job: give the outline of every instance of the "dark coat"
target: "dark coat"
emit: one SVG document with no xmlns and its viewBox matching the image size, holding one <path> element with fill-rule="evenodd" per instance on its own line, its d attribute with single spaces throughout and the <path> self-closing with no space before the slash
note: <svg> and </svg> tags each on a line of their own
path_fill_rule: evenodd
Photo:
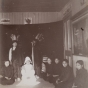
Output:
<svg viewBox="0 0 88 88">
<path fill-rule="evenodd" d="M 59 75 L 60 77 L 61 73 L 61 67 L 60 63 L 56 64 L 54 62 L 53 67 L 53 75 Z"/>
<path fill-rule="evenodd" d="M 60 76 L 60 80 L 64 82 L 69 82 L 73 80 L 73 72 L 71 67 L 69 66 L 65 67 L 63 67 L 62 70 L 62 75 Z"/>
<path fill-rule="evenodd" d="M 50 75 L 53 75 L 53 65 L 51 64 L 47 64 L 46 67 L 46 73 Z"/>
<path fill-rule="evenodd" d="M 1 68 L 1 75 L 4 77 L 13 78 L 14 77 L 13 68 L 12 66 L 5 67 L 5 66 Z"/>
<path fill-rule="evenodd" d="M 75 80 L 74 84 L 75 82 L 75 86 L 77 86 L 79 88 L 87 88 L 88 87 L 87 83 L 88 85 L 88 75 L 87 70 L 86 70 L 83 68 L 79 70 L 77 70 Z"/>
<path fill-rule="evenodd" d="M 16 61 L 16 63 L 20 66 L 22 66 L 24 62 L 24 56 L 22 50 L 18 47 L 13 51 L 12 52 L 12 61 L 13 63 L 15 59 Z"/>
<path fill-rule="evenodd" d="M 62 69 L 62 73 L 60 77 L 58 78 L 61 79 L 57 82 L 59 82 L 56 86 L 56 88 L 71 88 L 73 84 L 73 72 L 71 67 L 67 66 L 68 67 L 63 67 Z"/>
</svg>

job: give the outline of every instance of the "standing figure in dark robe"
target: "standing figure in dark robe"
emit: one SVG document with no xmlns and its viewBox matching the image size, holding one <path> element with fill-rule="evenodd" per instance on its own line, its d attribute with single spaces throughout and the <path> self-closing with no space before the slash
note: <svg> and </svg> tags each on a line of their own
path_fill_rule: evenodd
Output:
<svg viewBox="0 0 88 88">
<path fill-rule="evenodd" d="M 74 85 L 75 87 L 73 88 L 87 88 L 88 86 L 88 74 L 86 69 L 84 69 L 84 64 L 82 60 L 78 60 L 76 63 L 77 73 L 76 71 L 76 76 L 74 81 Z"/>
<path fill-rule="evenodd" d="M 41 47 L 42 49 L 41 44 L 40 42 L 44 39 L 42 34 L 40 33 L 38 33 L 35 38 L 34 43 L 34 64 L 35 74 L 38 79 L 41 75 L 41 72 L 40 68 L 41 70 L 42 58 L 42 54 L 41 51 L 42 53 L 41 49 L 42 51 Z"/>
<path fill-rule="evenodd" d="M 35 74 L 37 78 L 40 77 L 41 69 L 40 71 L 41 67 L 42 61 L 41 53 L 40 44 L 38 40 L 35 40 L 34 53 L 34 64 Z"/>
<path fill-rule="evenodd" d="M 12 48 L 10 48 L 9 54 L 9 58 L 10 64 L 12 64 L 14 69 L 14 73 L 15 81 L 17 80 L 20 81 L 21 77 L 21 66 L 22 66 L 24 62 L 23 58 L 24 59 L 22 51 L 18 48 L 20 47 L 17 47 L 17 41 L 13 41 L 13 42 L 12 46 L 13 44 Z"/>
<path fill-rule="evenodd" d="M 60 77 L 56 80 L 56 83 L 55 88 L 72 88 L 73 82 L 73 73 L 72 69 L 68 64 L 68 60 L 66 59 L 64 59 L 62 63 L 63 67 L 62 69 L 62 73 Z"/>
<path fill-rule="evenodd" d="M 0 73 L 0 83 L 3 85 L 10 85 L 14 83 L 15 81 L 14 77 L 13 66 L 12 67 L 9 63 L 9 61 L 5 61 L 4 65 L 0 70 L 1 70 Z"/>
</svg>

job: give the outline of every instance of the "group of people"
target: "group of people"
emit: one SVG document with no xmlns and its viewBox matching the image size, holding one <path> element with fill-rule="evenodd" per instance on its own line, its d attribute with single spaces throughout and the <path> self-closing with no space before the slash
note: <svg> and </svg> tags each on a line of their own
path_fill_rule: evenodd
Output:
<svg viewBox="0 0 88 88">
<path fill-rule="evenodd" d="M 76 77 L 75 78 L 73 74 L 73 70 L 69 65 L 69 63 L 67 59 L 64 59 L 64 60 L 60 62 L 60 61 L 57 57 L 54 62 L 54 64 L 50 58 L 49 57 L 47 63 L 42 63 L 42 68 L 43 66 L 42 72 L 42 76 L 46 81 L 50 81 L 49 82 L 54 84 L 55 86 L 55 88 L 87 88 L 88 87 L 87 83 L 88 85 L 87 81 L 88 83 L 88 75 L 87 71 L 84 67 L 84 64 L 82 60 L 78 60 L 76 63 L 76 69 L 77 69 L 76 73 Z"/>
<path fill-rule="evenodd" d="M 0 74 L 0 83 L 4 85 L 8 85 L 12 84 L 16 81 L 25 80 L 25 79 L 34 78 L 34 74 L 35 74 L 34 68 L 32 64 L 32 59 L 31 61 L 30 57 L 26 56 L 24 57 L 22 50 L 18 48 L 20 47 L 17 46 L 17 42 L 15 39 L 12 43 L 12 46 L 9 51 L 9 59 L 4 61 L 4 66 L 1 67 Z"/>
<path fill-rule="evenodd" d="M 76 67 L 77 71 L 76 72 L 76 76 L 75 78 L 73 74 L 73 70 L 69 65 L 69 63 L 67 59 L 63 59 L 63 61 L 61 61 L 57 58 L 56 57 L 53 64 L 53 62 L 49 57 L 47 60 L 47 63 L 42 63 L 41 76 L 44 80 L 49 81 L 49 82 L 54 84 L 55 86 L 55 88 L 73 88 L 71 87 L 76 88 L 87 88 L 88 84 L 87 86 L 88 78 L 88 74 L 85 68 L 84 69 L 84 64 L 82 60 L 78 60 L 76 63 Z M 21 52 L 17 47 L 17 43 L 15 40 L 12 45 L 14 45 L 10 48 L 9 55 L 9 59 L 8 61 L 4 61 L 4 66 L 1 68 L 0 73 L 0 84 L 5 85 L 10 85 L 14 83 L 16 81 L 24 80 L 25 82 L 25 80 L 34 79 L 35 82 L 36 80 L 35 74 L 36 76 L 35 66 L 31 65 L 33 64 L 30 58 L 31 57 L 26 56 L 26 58 L 23 57 Z"/>
<path fill-rule="evenodd" d="M 84 67 L 84 64 L 82 60 L 78 60 L 76 63 L 76 69 L 77 69 L 76 73 L 76 77 L 75 78 L 73 74 L 73 70 L 69 65 L 69 63 L 67 59 L 64 59 L 62 62 L 62 64 L 60 64 L 60 60 L 57 58 L 55 59 L 55 63 L 52 63 L 52 61 L 49 57 L 46 64 L 44 63 L 42 63 L 42 69 L 41 74 L 44 79 L 44 80 L 49 81 L 49 82 L 54 84 L 55 86 L 55 88 L 73 88 L 71 87 L 76 88 L 87 88 L 88 84 L 87 81 L 88 83 L 88 74 Z M 4 64 L 5 65 L 1 68 L 0 75 L 0 83 L 3 85 L 9 85 L 13 84 L 16 80 L 15 81 L 14 69 L 13 65 L 11 65 L 9 61 L 5 61 Z M 31 57 L 26 57 L 24 63 L 25 64 L 21 66 L 21 80 L 33 80 L 33 78 L 36 82 L 35 72 L 34 67 L 33 68 L 32 62 L 30 58 Z"/>
<path fill-rule="evenodd" d="M 14 67 L 11 65 L 9 61 L 5 61 L 4 64 L 5 65 L 1 68 L 0 75 L 0 83 L 3 85 L 9 85 L 13 84 L 16 80 L 15 81 Z M 31 59 L 28 57 L 26 57 L 24 63 L 24 64 L 21 68 L 21 80 L 25 80 L 24 81 L 29 79 L 33 79 L 36 80 L 35 76 L 35 72 L 33 67 Z"/>
</svg>

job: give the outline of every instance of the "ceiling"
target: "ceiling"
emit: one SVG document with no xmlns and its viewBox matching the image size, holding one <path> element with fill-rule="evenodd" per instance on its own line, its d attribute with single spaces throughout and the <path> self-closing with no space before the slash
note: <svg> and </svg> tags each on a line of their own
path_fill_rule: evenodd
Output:
<svg viewBox="0 0 88 88">
<path fill-rule="evenodd" d="M 0 4 L 1 8 L 0 7 L 0 12 L 58 12 L 62 9 L 64 5 L 70 1 L 71 0 L 0 0 Z"/>
</svg>

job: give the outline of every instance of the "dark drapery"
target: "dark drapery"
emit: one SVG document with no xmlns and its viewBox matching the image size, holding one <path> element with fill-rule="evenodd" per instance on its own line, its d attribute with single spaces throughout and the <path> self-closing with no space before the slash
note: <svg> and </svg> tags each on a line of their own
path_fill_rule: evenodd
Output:
<svg viewBox="0 0 88 88">
<path fill-rule="evenodd" d="M 26 56 L 31 56 L 31 52 L 32 48 L 31 42 L 33 41 L 35 37 L 38 33 L 42 33 L 44 36 L 44 40 L 38 43 L 40 44 L 36 45 L 36 47 L 37 49 L 35 50 L 40 49 L 38 50 L 39 54 L 38 52 L 37 57 L 40 57 L 41 54 L 41 56 L 45 55 L 51 58 L 52 60 L 55 57 L 59 57 L 60 60 L 62 60 L 64 56 L 63 43 L 63 22 L 61 21 L 57 22 L 50 23 L 40 24 L 35 24 L 19 25 L 0 25 L 1 38 L 0 42 L 1 48 L 0 54 L 1 53 L 0 59 L 4 60 L 8 59 L 9 51 L 9 50 L 12 45 L 11 46 L 12 42 L 10 36 L 13 33 L 17 35 L 20 35 L 18 43 L 18 46 L 21 47 L 19 48 L 23 50 L 23 54 Z M 42 59 L 42 58 L 43 57 L 39 58 Z"/>
</svg>

